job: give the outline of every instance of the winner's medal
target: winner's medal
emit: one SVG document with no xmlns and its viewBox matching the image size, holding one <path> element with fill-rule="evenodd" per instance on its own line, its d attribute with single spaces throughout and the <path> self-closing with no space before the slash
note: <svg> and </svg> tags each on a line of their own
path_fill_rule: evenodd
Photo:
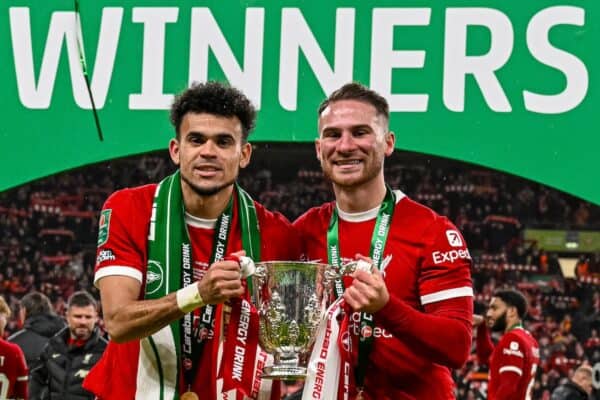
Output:
<svg viewBox="0 0 600 400">
<path fill-rule="evenodd" d="M 199 400 L 199 398 L 197 394 L 193 392 L 188 390 L 180 396 L 180 400 Z"/>
<path fill-rule="evenodd" d="M 355 399 L 356 400 L 364 400 L 363 392 L 363 388 L 360 388 L 357 393 L 357 395 Z M 183 397 L 182 398 L 183 400 Z"/>
</svg>

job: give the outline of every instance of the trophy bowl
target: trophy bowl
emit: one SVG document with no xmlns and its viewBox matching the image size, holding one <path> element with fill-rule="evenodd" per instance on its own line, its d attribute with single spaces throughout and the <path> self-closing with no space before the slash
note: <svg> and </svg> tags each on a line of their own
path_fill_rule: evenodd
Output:
<svg viewBox="0 0 600 400">
<path fill-rule="evenodd" d="M 259 341 L 263 349 L 274 357 L 274 365 L 264 367 L 263 377 L 268 379 L 287 380 L 305 379 L 306 375 L 306 368 L 315 339 L 317 328 L 328 307 L 335 299 L 332 282 L 335 274 L 331 265 L 312 262 L 287 261 L 256 262 L 256 270 L 252 277 L 252 300 L 257 309 L 259 317 Z"/>
</svg>

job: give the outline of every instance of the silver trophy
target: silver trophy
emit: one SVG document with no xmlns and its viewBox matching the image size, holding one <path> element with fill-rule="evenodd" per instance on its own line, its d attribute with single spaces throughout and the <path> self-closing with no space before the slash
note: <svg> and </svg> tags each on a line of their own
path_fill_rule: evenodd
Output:
<svg viewBox="0 0 600 400">
<path fill-rule="evenodd" d="M 369 269 L 371 264 L 360 261 L 348 263 L 338 270 L 327 264 L 295 261 L 273 261 L 256 263 L 256 269 L 252 277 L 253 294 L 252 299 L 259 313 L 259 341 L 263 349 L 274 356 L 274 365 L 264 367 L 263 378 L 282 380 L 305 379 L 308 361 L 315 339 L 317 329 L 329 306 L 335 300 L 334 289 L 335 282 L 344 275 L 358 269 Z"/>
</svg>

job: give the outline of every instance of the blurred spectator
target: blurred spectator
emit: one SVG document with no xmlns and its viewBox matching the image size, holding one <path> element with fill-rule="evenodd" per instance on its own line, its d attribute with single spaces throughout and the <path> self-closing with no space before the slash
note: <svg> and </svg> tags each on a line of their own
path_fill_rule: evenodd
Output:
<svg viewBox="0 0 600 400">
<path fill-rule="evenodd" d="M 11 314 L 11 311 L 4 298 L 0 296 L 0 377 L 4 378 L 0 382 L 0 399 L 15 399 L 26 400 L 28 396 L 27 379 L 28 381 L 28 372 L 23 353 L 19 347 L 3 339 L 4 331 L 7 321 Z"/>
<path fill-rule="evenodd" d="M 98 319 L 97 310 L 97 303 L 89 293 L 82 291 L 75 293 L 69 298 L 66 317 L 68 326 L 59 332 L 49 340 L 42 353 L 38 363 L 31 369 L 31 399 L 51 399 L 72 400 L 95 399 L 93 395 L 82 388 L 82 383 L 89 371 L 98 361 L 106 348 L 107 342 L 100 334 L 96 324 Z"/>
<path fill-rule="evenodd" d="M 552 393 L 551 400 L 587 400 L 592 392 L 592 379 L 593 373 L 592 368 L 588 365 L 582 365 L 575 370 L 571 379 L 567 382 L 557 387 Z"/>
<path fill-rule="evenodd" d="M 19 314 L 21 322 L 24 323 L 23 328 L 9 337 L 9 341 L 18 345 L 24 352 L 28 367 L 31 369 L 34 364 L 39 358 L 42 351 L 49 339 L 66 326 L 64 320 L 53 313 L 51 304 L 48 298 L 40 292 L 31 292 L 22 298 Z"/>
</svg>

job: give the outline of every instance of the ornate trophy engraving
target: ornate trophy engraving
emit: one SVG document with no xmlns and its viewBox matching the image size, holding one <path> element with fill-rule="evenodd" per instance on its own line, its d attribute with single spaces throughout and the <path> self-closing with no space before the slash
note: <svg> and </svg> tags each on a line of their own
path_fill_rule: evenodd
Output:
<svg viewBox="0 0 600 400">
<path fill-rule="evenodd" d="M 274 366 L 265 366 L 263 378 L 283 380 L 305 379 L 306 367 L 315 339 L 316 330 L 331 303 L 335 300 L 333 288 L 334 281 L 343 275 L 363 267 L 362 262 L 354 262 L 344 265 L 338 272 L 330 265 L 311 262 L 289 261 L 273 261 L 269 262 L 256 263 L 256 270 L 252 276 L 253 296 L 252 300 L 258 311 L 259 317 L 259 341 L 263 349 L 274 356 Z"/>
</svg>

